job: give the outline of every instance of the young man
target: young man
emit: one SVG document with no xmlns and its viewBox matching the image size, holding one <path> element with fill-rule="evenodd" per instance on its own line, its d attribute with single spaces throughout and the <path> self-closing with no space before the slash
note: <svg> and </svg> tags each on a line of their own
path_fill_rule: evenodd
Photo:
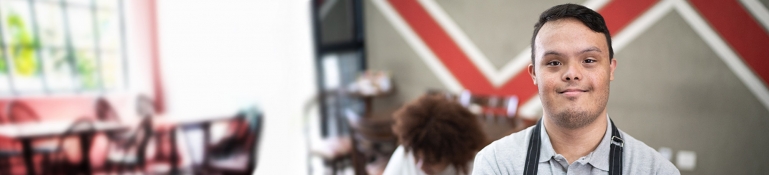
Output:
<svg viewBox="0 0 769 175">
<path fill-rule="evenodd" d="M 551 8 L 542 13 L 536 25 L 532 39 L 532 63 L 528 67 L 528 71 L 538 89 L 543 108 L 543 117 L 537 125 L 498 140 L 489 145 L 477 154 L 472 174 L 680 174 L 675 166 L 653 149 L 616 128 L 609 118 L 606 107 L 609 97 L 610 82 L 614 79 L 613 73 L 617 65 L 617 60 L 613 58 L 610 35 L 602 16 L 596 12 L 581 5 L 563 4 Z"/>
<path fill-rule="evenodd" d="M 462 106 L 456 101 L 439 94 L 428 94 L 421 97 L 399 109 L 394 115 L 396 122 L 393 129 L 401 144 L 393 154 L 383 174 L 388 175 L 416 175 L 433 174 L 448 175 L 469 174 L 472 168 L 472 162 L 477 152 L 488 143 L 476 116 Z"/>
</svg>

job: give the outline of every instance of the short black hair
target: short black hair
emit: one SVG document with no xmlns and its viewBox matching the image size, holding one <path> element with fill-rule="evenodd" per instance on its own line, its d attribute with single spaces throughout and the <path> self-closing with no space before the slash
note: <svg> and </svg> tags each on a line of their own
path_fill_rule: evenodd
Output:
<svg viewBox="0 0 769 175">
<path fill-rule="evenodd" d="M 538 21 L 534 26 L 534 31 L 531 40 L 531 54 L 532 64 L 534 64 L 535 58 L 535 40 L 538 33 L 542 26 L 547 22 L 567 18 L 574 18 L 580 21 L 594 32 L 603 33 L 606 39 L 609 51 L 609 58 L 612 59 L 614 54 L 611 40 L 611 36 L 603 17 L 597 12 L 584 6 L 575 4 L 560 4 L 552 7 L 541 14 Z"/>
</svg>

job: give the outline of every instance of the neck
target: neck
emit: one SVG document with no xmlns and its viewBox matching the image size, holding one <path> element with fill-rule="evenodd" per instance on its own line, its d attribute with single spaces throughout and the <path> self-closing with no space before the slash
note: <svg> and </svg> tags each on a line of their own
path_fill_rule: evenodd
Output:
<svg viewBox="0 0 769 175">
<path fill-rule="evenodd" d="M 545 128 L 550 139 L 555 152 L 564 156 L 567 160 L 569 164 L 578 159 L 585 156 L 596 149 L 603 137 L 606 131 L 607 122 L 606 111 L 604 110 L 599 117 L 595 119 L 592 123 L 586 125 L 580 128 L 568 128 L 560 127 L 551 121 L 547 115 L 543 116 L 544 120 Z"/>
</svg>

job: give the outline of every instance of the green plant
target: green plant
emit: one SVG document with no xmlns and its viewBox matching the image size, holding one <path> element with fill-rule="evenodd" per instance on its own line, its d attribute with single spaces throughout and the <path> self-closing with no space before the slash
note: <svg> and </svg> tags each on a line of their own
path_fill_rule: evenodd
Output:
<svg viewBox="0 0 769 175">
<path fill-rule="evenodd" d="M 5 74 L 9 71 L 8 70 L 7 64 L 5 59 L 6 59 L 4 55 L 2 55 L 1 56 L 2 52 L 0 52 L 0 75 Z"/>
<path fill-rule="evenodd" d="M 98 79 L 96 75 L 97 72 L 96 67 L 96 63 L 92 57 L 85 56 L 84 51 L 80 50 L 75 55 L 76 65 L 76 69 L 75 69 L 78 74 L 81 81 L 81 86 L 85 89 L 93 89 L 97 87 L 98 83 Z"/>
<path fill-rule="evenodd" d="M 38 73 L 38 63 L 35 57 L 35 51 L 38 47 L 38 44 L 34 40 L 23 19 L 19 14 L 12 12 L 7 16 L 7 24 L 10 35 L 10 54 L 12 57 L 15 69 L 18 74 L 24 76 L 32 76 Z"/>
</svg>

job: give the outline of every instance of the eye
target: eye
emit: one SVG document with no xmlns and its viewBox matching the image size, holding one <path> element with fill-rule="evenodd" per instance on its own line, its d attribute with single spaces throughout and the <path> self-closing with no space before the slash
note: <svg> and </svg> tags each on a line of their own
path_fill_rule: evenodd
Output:
<svg viewBox="0 0 769 175">
<path fill-rule="evenodd" d="M 598 61 L 594 59 L 593 59 L 587 59 L 583 62 L 588 63 L 594 63 Z"/>
<path fill-rule="evenodd" d="M 552 66 L 557 66 L 563 64 L 561 62 L 557 61 L 551 61 L 549 62 L 545 65 Z"/>
</svg>

